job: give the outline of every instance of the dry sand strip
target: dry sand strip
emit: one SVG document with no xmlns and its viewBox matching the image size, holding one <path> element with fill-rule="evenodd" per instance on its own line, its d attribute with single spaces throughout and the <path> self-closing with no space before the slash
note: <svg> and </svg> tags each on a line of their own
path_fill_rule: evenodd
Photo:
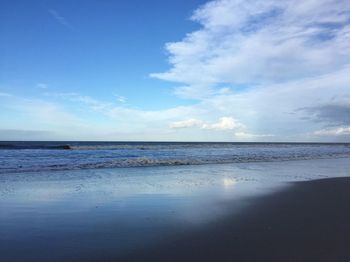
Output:
<svg viewBox="0 0 350 262">
<path fill-rule="evenodd" d="M 117 258 L 105 257 L 104 261 L 262 261 L 267 262 L 276 261 L 280 262 L 297 261 L 345 261 L 350 261 L 350 178 L 334 178 L 294 183 L 283 191 L 266 196 L 249 200 L 249 206 L 240 213 L 230 216 L 180 237 L 166 240 L 161 244 L 146 250 L 136 250 L 127 256 Z M 229 203 L 227 208 L 231 208 Z"/>
</svg>

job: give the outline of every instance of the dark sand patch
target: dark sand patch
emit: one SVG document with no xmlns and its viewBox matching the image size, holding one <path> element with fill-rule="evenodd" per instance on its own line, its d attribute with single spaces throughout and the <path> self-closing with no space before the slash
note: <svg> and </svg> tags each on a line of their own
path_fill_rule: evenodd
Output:
<svg viewBox="0 0 350 262">
<path fill-rule="evenodd" d="M 129 255 L 116 258 L 100 256 L 97 260 L 102 261 L 268 261 L 277 261 L 281 262 L 292 261 L 350 261 L 350 178 L 328 179 L 293 183 L 292 186 L 281 192 L 262 197 L 249 200 L 249 207 L 239 214 L 216 221 L 199 230 L 184 235 L 174 239 L 169 239 L 151 249 L 137 250 Z"/>
</svg>

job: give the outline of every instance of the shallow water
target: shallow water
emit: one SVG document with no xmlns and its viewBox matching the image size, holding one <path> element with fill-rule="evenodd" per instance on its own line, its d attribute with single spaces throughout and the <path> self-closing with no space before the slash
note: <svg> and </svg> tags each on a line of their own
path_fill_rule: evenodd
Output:
<svg viewBox="0 0 350 262">
<path fill-rule="evenodd" d="M 307 180 L 330 177 L 349 176 L 350 158 L 334 159 L 232 164 L 188 166 L 80 170 L 0 174 L 0 261 L 68 261 L 102 256 L 107 257 L 128 252 L 135 252 L 139 249 L 177 235 L 185 234 L 209 223 L 213 223 L 221 217 L 244 209 L 248 203 L 250 198 L 275 191 L 287 186 L 286 182 Z"/>
</svg>

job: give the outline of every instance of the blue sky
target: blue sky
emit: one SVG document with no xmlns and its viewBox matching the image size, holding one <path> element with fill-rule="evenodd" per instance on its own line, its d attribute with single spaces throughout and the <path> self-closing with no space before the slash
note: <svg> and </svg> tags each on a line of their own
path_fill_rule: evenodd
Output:
<svg viewBox="0 0 350 262">
<path fill-rule="evenodd" d="M 149 72 L 166 70 L 167 64 L 163 48 L 164 43 L 181 38 L 185 33 L 194 29 L 197 26 L 188 19 L 192 11 L 202 1 L 147 1 L 112 1 L 5 1 L 0 11 L 2 40 L 1 45 L 2 54 L 1 65 L 1 81 L 4 90 L 23 95 L 39 95 L 34 88 L 38 83 L 46 83 L 52 89 L 61 92 L 81 92 L 100 99 L 109 99 L 112 92 L 128 97 L 129 101 L 143 107 L 158 109 L 182 102 L 169 94 L 169 88 L 172 84 L 148 78 Z M 153 100 L 152 93 L 157 93 L 162 99 Z"/>
<path fill-rule="evenodd" d="M 202 1 L 196 0 L 158 1 L 18 1 L 3 1 L 0 13 L 1 52 L 0 67 L 0 140 L 122 140 L 229 141 L 350 141 L 350 3 L 344 0 L 290 0 L 284 1 L 232 0 Z"/>
</svg>

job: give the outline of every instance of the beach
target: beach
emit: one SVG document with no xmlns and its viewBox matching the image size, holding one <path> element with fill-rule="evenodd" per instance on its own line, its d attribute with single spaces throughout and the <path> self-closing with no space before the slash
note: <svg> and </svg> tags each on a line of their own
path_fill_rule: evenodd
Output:
<svg viewBox="0 0 350 262">
<path fill-rule="evenodd" d="M 129 1 L 1 0 L 0 20 L 0 262 L 271 262 L 350 262 L 350 0 L 173 0 Z"/>
<path fill-rule="evenodd" d="M 348 261 L 347 244 L 350 238 L 349 223 L 350 214 L 348 210 L 350 162 L 348 158 L 288 161 L 182 166 L 168 166 L 90 170 L 79 170 L 0 174 L 0 256 L 2 261 L 217 261 Z"/>
</svg>

